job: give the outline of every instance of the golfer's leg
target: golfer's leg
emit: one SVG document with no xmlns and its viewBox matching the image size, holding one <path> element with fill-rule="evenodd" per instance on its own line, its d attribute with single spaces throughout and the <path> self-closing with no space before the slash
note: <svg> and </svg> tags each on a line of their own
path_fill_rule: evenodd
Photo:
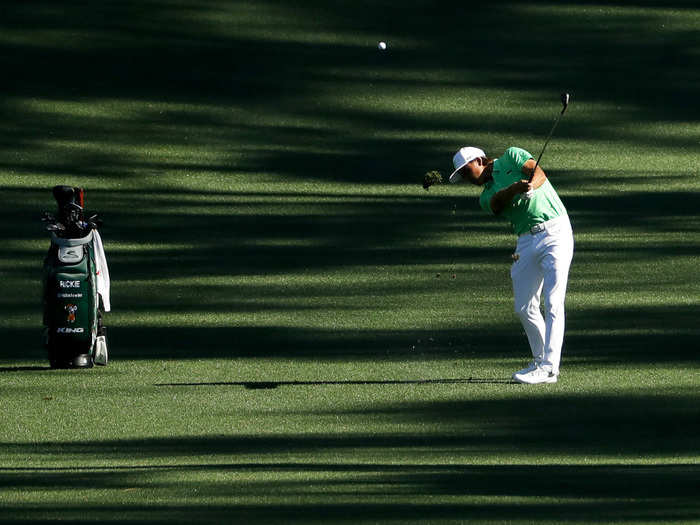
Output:
<svg viewBox="0 0 700 525">
<path fill-rule="evenodd" d="M 540 299 L 543 283 L 543 276 L 532 242 L 518 242 L 518 251 L 519 259 L 513 265 L 511 272 L 514 294 L 514 309 L 519 318 L 526 333 L 534 361 L 538 364 L 543 358 L 546 332 L 545 321 L 540 310 Z"/>
<path fill-rule="evenodd" d="M 543 270 L 544 274 L 543 293 L 545 304 L 545 317 L 546 333 L 545 337 L 543 367 L 550 367 L 553 373 L 558 375 L 565 329 L 565 301 L 569 270 L 573 254 L 573 241 L 565 238 L 549 249 L 543 260 Z"/>
</svg>

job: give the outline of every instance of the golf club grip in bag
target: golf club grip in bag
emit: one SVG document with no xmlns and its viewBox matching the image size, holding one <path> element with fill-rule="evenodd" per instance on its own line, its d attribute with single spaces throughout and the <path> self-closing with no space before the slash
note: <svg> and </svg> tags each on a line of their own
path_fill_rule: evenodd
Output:
<svg viewBox="0 0 700 525">
<path fill-rule="evenodd" d="M 97 277 L 98 267 L 95 239 L 98 235 L 93 223 L 85 222 L 83 216 L 84 194 L 83 189 L 66 186 L 56 186 L 53 192 L 58 204 L 58 219 L 45 213 L 47 228 L 51 233 L 51 244 L 44 262 L 43 276 L 45 341 L 51 368 L 72 368 L 91 367 L 94 363 L 107 365 L 105 329 L 102 325 L 102 306 L 98 289 Z"/>
</svg>

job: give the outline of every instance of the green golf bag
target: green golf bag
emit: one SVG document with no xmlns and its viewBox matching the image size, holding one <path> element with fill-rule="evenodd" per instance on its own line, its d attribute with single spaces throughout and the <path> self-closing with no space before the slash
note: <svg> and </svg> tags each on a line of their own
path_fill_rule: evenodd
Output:
<svg viewBox="0 0 700 525">
<path fill-rule="evenodd" d="M 102 266 L 106 269 L 101 241 L 96 229 L 98 220 L 96 215 L 85 221 L 83 216 L 84 190 L 67 186 L 55 186 L 53 192 L 58 204 L 58 219 L 45 212 L 44 219 L 51 234 L 51 244 L 43 266 L 43 321 L 45 332 L 45 340 L 50 366 L 54 368 L 89 368 L 96 364 L 107 365 L 106 331 L 102 319 L 104 307 L 98 288 L 98 274 Z"/>
</svg>

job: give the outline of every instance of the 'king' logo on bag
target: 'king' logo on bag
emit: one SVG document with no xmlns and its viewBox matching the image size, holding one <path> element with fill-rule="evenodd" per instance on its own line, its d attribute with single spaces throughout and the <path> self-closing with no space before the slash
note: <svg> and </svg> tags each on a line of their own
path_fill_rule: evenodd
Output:
<svg viewBox="0 0 700 525">
<path fill-rule="evenodd" d="M 68 312 L 67 319 L 68 322 L 73 323 L 77 320 L 75 314 L 77 310 L 77 306 L 72 304 L 69 304 L 65 306 L 65 310 Z"/>
</svg>

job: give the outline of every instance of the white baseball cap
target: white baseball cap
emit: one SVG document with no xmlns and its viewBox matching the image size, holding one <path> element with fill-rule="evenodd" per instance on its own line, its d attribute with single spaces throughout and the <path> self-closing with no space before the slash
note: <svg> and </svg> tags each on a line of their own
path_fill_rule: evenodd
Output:
<svg viewBox="0 0 700 525">
<path fill-rule="evenodd" d="M 484 151 L 475 147 L 463 147 L 453 156 L 454 171 L 449 178 L 449 183 L 456 183 L 462 180 L 462 175 L 457 173 L 461 168 L 470 162 L 478 158 L 485 157 L 486 155 Z"/>
</svg>

